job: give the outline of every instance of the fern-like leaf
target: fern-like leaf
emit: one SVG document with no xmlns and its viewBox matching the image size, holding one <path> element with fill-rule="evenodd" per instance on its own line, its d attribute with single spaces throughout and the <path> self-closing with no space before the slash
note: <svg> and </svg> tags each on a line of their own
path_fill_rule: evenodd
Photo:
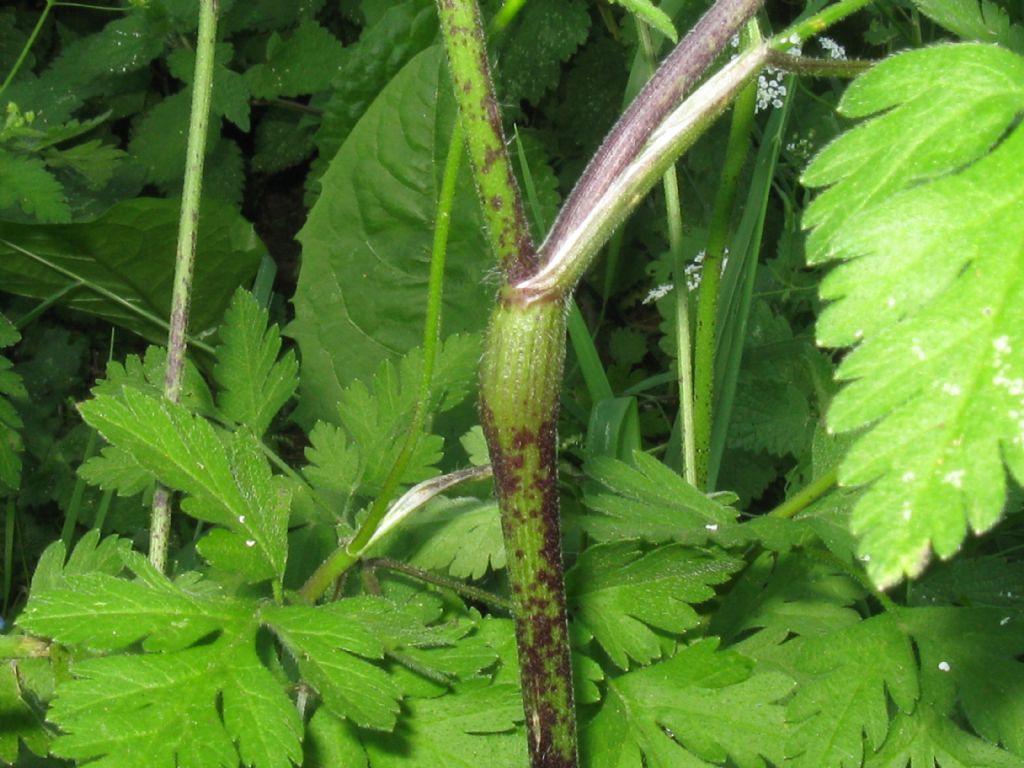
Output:
<svg viewBox="0 0 1024 768">
<path fill-rule="evenodd" d="M 843 484 L 872 484 L 855 508 L 850 525 L 862 538 L 860 552 L 874 581 L 884 587 L 921 572 L 932 550 L 946 558 L 958 550 L 969 527 L 978 532 L 991 528 L 1001 517 L 1006 491 L 1003 460 L 1019 482 L 1024 480 L 1024 296 L 1024 130 L 1017 119 L 1024 106 L 1024 59 L 996 47 L 967 44 L 912 51 L 881 63 L 851 86 L 840 107 L 848 117 L 872 117 L 824 150 L 806 171 L 805 182 L 815 186 L 830 185 L 809 208 L 804 223 L 814 228 L 807 243 L 810 263 L 841 262 L 823 281 L 821 295 L 833 301 L 818 322 L 818 342 L 828 346 L 856 346 L 839 367 L 838 376 L 850 382 L 836 397 L 829 412 L 829 426 L 836 431 L 865 430 L 839 468 Z"/>
</svg>

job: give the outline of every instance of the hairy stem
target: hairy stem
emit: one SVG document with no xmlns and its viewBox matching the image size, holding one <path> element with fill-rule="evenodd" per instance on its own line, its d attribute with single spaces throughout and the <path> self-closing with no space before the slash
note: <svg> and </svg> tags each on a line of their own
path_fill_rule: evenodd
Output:
<svg viewBox="0 0 1024 768">
<path fill-rule="evenodd" d="M 451 73 L 485 221 L 495 254 L 506 276 L 519 280 L 532 273 L 536 265 L 536 254 L 530 237 L 520 194 L 506 146 L 499 108 L 490 74 L 484 34 L 476 0 L 436 0 Z"/>
<path fill-rule="evenodd" d="M 576 733 L 559 521 L 556 446 L 557 408 L 565 349 L 567 293 L 526 306 L 509 284 L 531 277 L 538 265 L 517 184 L 514 180 L 489 69 L 476 0 L 437 0 L 457 101 L 467 134 L 470 157 L 493 250 L 502 269 L 505 284 L 489 328 L 481 370 L 480 397 L 481 420 L 489 446 L 502 521 L 513 602 L 530 757 L 533 768 L 574 768 L 577 764 Z"/>
<path fill-rule="evenodd" d="M 566 298 L 522 305 L 511 292 L 498 306 L 493 316 L 481 369 L 481 421 L 489 445 L 501 515 L 516 624 L 517 643 L 532 766 L 536 768 L 568 768 L 577 764 L 575 720 L 561 549 L 556 446 L 558 402 L 565 348 Z"/>
<path fill-rule="evenodd" d="M 164 384 L 164 395 L 173 402 L 179 402 L 187 339 L 188 319 L 198 233 L 199 211 L 213 81 L 214 52 L 217 26 L 217 0 L 201 0 L 200 5 L 195 67 L 181 211 L 179 227 L 169 332 L 167 362 Z M 149 559 L 154 567 L 161 572 L 165 570 L 169 541 L 171 512 L 169 491 L 161 486 L 154 495 L 151 518 Z"/>
</svg>

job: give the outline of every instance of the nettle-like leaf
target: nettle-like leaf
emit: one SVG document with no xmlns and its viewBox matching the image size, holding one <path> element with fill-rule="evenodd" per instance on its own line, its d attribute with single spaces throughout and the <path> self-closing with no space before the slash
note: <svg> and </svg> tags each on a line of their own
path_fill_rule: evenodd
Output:
<svg viewBox="0 0 1024 768">
<path fill-rule="evenodd" d="M 567 599 L 575 619 L 590 631 L 614 663 L 622 669 L 629 669 L 631 659 L 644 665 L 661 656 L 662 650 L 660 638 L 653 629 L 679 634 L 696 626 L 700 619 L 690 604 L 704 602 L 715 595 L 711 585 L 724 583 L 742 564 L 735 559 L 709 555 L 677 545 L 665 546 L 645 554 L 633 541 L 593 546 L 586 549 L 566 575 Z"/>
<path fill-rule="evenodd" d="M 563 65 L 587 39 L 591 21 L 585 4 L 579 0 L 550 0 L 550 2 L 529 4 L 519 14 L 513 26 L 495 48 L 495 53 L 502 65 L 495 74 L 495 85 L 501 99 L 514 103 L 524 99 L 535 104 L 558 83 Z"/>
<path fill-rule="evenodd" d="M 601 711 L 581 730 L 582 763 L 590 768 L 693 768 L 727 762 L 743 768 L 763 768 L 766 758 L 776 765 L 783 765 L 784 707 L 779 702 L 790 694 L 794 682 L 781 673 L 754 673 L 754 662 L 733 651 L 717 651 L 718 639 L 710 638 L 680 650 L 673 658 L 609 680 Z"/>
<path fill-rule="evenodd" d="M 659 461 L 641 452 L 635 452 L 633 458 L 635 466 L 607 457 L 591 457 L 586 466 L 587 475 L 604 488 L 588 492 L 583 500 L 589 509 L 602 514 L 587 517 L 580 522 L 585 530 L 599 542 L 641 538 L 652 543 L 676 542 L 697 545 L 706 543 L 717 531 L 735 523 L 737 511 L 702 493 Z"/>
<path fill-rule="evenodd" d="M 966 43 L 914 51 L 886 60 L 851 85 L 840 107 L 848 117 L 872 117 L 826 148 L 807 169 L 804 181 L 813 186 L 827 186 L 806 212 L 809 263 L 839 262 L 821 284 L 822 297 L 833 300 L 816 327 L 821 345 L 857 347 L 841 363 L 837 376 L 848 381 L 830 406 L 829 425 L 835 431 L 865 430 L 840 466 L 841 483 L 871 485 L 853 511 L 852 530 L 863 537 L 860 550 L 872 578 L 882 586 L 921 572 L 932 550 L 944 558 L 956 553 L 969 527 L 978 533 L 992 527 L 1001 516 L 1006 492 L 1004 462 L 1018 482 L 1024 481 L 1024 253 L 1024 128 L 1018 118 L 1024 106 L 1024 59 L 998 48 Z"/>
<path fill-rule="evenodd" d="M 910 641 L 894 615 L 886 614 L 854 624 L 829 634 L 814 637 L 799 645 L 794 670 L 800 684 L 794 697 L 787 707 L 787 720 L 792 724 L 786 740 L 786 754 L 793 768 L 853 768 L 862 764 L 865 749 L 878 750 L 889 732 L 891 701 L 900 712 L 911 713 L 919 695 L 917 664 Z"/>
<path fill-rule="evenodd" d="M 118 492 L 136 491 L 115 485 L 116 472 L 126 458 L 130 459 L 129 476 L 140 467 L 169 487 L 187 494 L 181 508 L 195 518 L 224 526 L 209 533 L 200 545 L 200 551 L 218 567 L 238 571 L 254 581 L 282 577 L 287 551 L 287 527 L 290 490 L 283 479 L 273 476 L 254 436 L 248 430 L 239 430 L 226 448 L 208 421 L 163 398 L 125 386 L 119 396 L 102 394 L 78 406 L 83 418 L 103 435 L 115 450 L 105 449 L 101 456 L 88 460 L 82 472 Z"/>
<path fill-rule="evenodd" d="M 219 397 L 220 408 L 230 419 L 250 427 L 257 436 L 263 435 L 274 416 L 294 393 L 298 385 L 298 365 L 294 352 L 290 350 L 278 360 L 281 346 L 280 334 L 277 325 L 267 326 L 268 314 L 248 291 L 238 289 L 225 315 L 225 322 L 220 331 L 221 344 L 218 348 L 214 377 L 223 389 Z"/>
</svg>

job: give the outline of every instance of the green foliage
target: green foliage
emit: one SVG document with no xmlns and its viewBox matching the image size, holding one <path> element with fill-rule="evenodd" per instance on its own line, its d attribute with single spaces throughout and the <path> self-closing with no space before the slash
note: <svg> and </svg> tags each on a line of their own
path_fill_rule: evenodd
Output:
<svg viewBox="0 0 1024 768">
<path fill-rule="evenodd" d="M 413 59 L 387 86 L 349 136 L 321 180 L 322 192 L 298 238 L 302 241 L 304 264 L 295 298 L 296 319 L 288 330 L 298 341 L 304 362 L 299 417 L 304 424 L 317 419 L 337 421 L 334 405 L 350 382 L 370 376 L 383 360 L 394 360 L 419 342 L 435 212 L 434 207 L 447 148 L 453 108 L 440 50 L 434 47 Z M 477 207 L 465 204 L 473 190 L 467 173 L 461 182 L 451 227 L 444 312 L 448 332 L 481 330 L 487 292 L 480 283 L 487 266 L 479 257 L 484 250 Z"/>
<path fill-rule="evenodd" d="M 363 524 L 422 407 L 425 421 L 398 489 L 490 459 L 471 404 L 483 328 L 494 291 L 470 171 L 459 176 L 447 252 L 443 337 L 426 400 L 420 403 L 425 292 L 454 110 L 431 0 L 342 3 L 221 0 L 211 130 L 189 324 L 191 348 L 177 405 L 163 397 L 168 353 L 137 340 L 165 341 L 197 28 L 194 0 L 148 0 L 111 14 L 56 3 L 0 99 L 0 474 L 3 601 L 0 623 L 0 765 L 288 767 L 525 766 L 528 752 L 502 522 L 490 485 L 471 481 L 417 504 L 313 605 L 294 591 Z M 660 194 L 638 209 L 576 296 L 596 353 L 582 365 L 609 382 L 611 398 L 592 403 L 575 358 L 567 360 L 558 454 L 573 673 L 584 767 L 1024 768 L 1024 598 L 1020 589 L 1021 377 L 1022 129 L 1024 22 L 1017 4 L 990 0 L 912 0 L 913 15 L 882 4 L 835 32 L 853 56 L 882 60 L 853 84 L 805 79 L 756 130 L 758 152 L 725 280 L 731 288 L 717 366 L 745 333 L 717 486 L 699 490 L 681 479 L 674 295 L 650 304 L 673 270 Z M 541 0 L 483 6 L 514 18 L 488 42 L 509 136 L 516 130 L 537 242 L 606 130 L 649 72 L 627 13 L 672 40 L 704 9 L 685 2 Z M 726 128 L 716 125 L 679 167 L 687 254 L 700 252 L 717 188 Z M 173 493 L 169 576 L 143 559 L 147 509 L 158 482 Z M 24 3 L 0 10 L 0 83 L 28 43 L 39 11 Z M 985 45 L 943 45 L 884 58 L 888 48 L 916 48 L 944 30 Z M 921 576 L 886 595 L 871 586 Z M 819 191 L 807 206 L 800 174 Z M 923 570 L 928 551 L 948 560 Z"/>
<path fill-rule="evenodd" d="M 807 245 L 810 262 L 842 261 L 822 283 L 822 296 L 835 300 L 818 321 L 818 341 L 829 346 L 858 345 L 839 367 L 838 376 L 851 382 L 837 396 L 828 414 L 831 428 L 840 432 L 869 427 L 841 464 L 841 481 L 852 484 L 873 483 L 856 507 L 852 521 L 872 578 L 884 586 L 922 571 L 931 551 L 948 558 L 960 547 L 968 526 L 979 533 L 992 527 L 1002 515 L 1005 498 L 1004 461 L 1018 481 L 1024 480 L 1024 433 L 1022 429 L 1024 360 L 1016 342 L 1024 325 L 1019 255 L 1024 237 L 1020 218 L 1009 213 L 1020 208 L 1024 133 L 1016 121 L 1024 100 L 1024 60 L 994 46 L 960 45 L 911 52 L 886 60 L 849 88 L 841 107 L 850 118 L 876 115 L 823 151 L 804 174 L 809 185 L 832 185 L 809 207 L 804 223 L 814 228 Z M 961 130 L 969 114 L 973 130 Z M 914 274 L 929 274 L 928 281 L 912 279 Z M 888 151 L 897 140 L 899 152 Z"/>
</svg>

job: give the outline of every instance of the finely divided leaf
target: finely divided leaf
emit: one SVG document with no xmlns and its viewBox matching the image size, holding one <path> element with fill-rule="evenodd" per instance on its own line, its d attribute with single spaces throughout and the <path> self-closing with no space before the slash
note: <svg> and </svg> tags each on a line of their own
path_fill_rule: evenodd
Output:
<svg viewBox="0 0 1024 768">
<path fill-rule="evenodd" d="M 85 420 L 122 453 L 105 453 L 88 461 L 87 465 L 115 461 L 118 455 L 129 454 L 134 462 L 169 487 L 187 494 L 182 510 L 204 521 L 218 524 L 227 529 L 207 538 L 208 553 L 223 567 L 241 571 L 254 582 L 282 576 L 287 552 L 287 523 L 288 491 L 280 479 L 273 477 L 251 434 L 241 431 L 232 438 L 231 456 L 210 424 L 178 404 L 126 386 L 119 397 L 103 394 L 78 406 Z M 110 480 L 116 475 L 108 470 L 100 475 Z"/>
<path fill-rule="evenodd" d="M 225 322 L 220 331 L 221 344 L 218 348 L 214 376 L 223 389 L 219 397 L 219 404 L 224 414 L 234 421 L 250 426 L 256 436 L 262 436 L 276 413 L 291 397 L 298 385 L 298 364 L 292 349 L 278 360 L 281 344 L 280 334 L 277 325 L 267 326 L 268 314 L 248 291 L 238 289 L 225 315 Z"/>
<path fill-rule="evenodd" d="M 865 749 L 878 749 L 889 732 L 890 700 L 901 712 L 911 712 L 918 697 L 917 662 L 908 638 L 895 615 L 885 613 L 829 634 L 816 637 L 803 644 L 796 659 L 795 671 L 800 684 L 787 709 L 787 719 L 792 725 L 785 746 L 792 768 L 855 768 L 862 764 Z"/>
<path fill-rule="evenodd" d="M 588 491 L 584 499 L 587 508 L 603 514 L 588 517 L 581 521 L 587 532 L 599 541 L 609 541 L 640 538 L 653 543 L 673 541 L 690 544 L 704 544 L 719 528 L 735 523 L 736 511 L 703 494 L 659 461 L 641 452 L 635 452 L 634 466 L 606 457 L 591 457 L 586 466 L 587 475 L 604 487 L 600 490 Z"/>
<path fill-rule="evenodd" d="M 211 645 L 194 647 L 178 653 L 104 657 L 80 662 L 74 666 L 75 680 L 62 686 L 49 716 L 64 731 L 53 751 L 60 756 L 82 760 L 101 758 L 95 765 L 176 765 L 180 768 L 235 768 L 239 763 L 238 751 L 256 768 L 287 768 L 301 756 L 301 724 L 295 707 L 260 662 L 253 646 L 221 640 Z M 242 715 L 258 713 L 260 729 L 241 721 Z M 242 691 L 234 690 L 239 670 L 248 674 Z M 238 695 L 256 695 L 260 699 L 241 704 Z M 279 740 L 269 752 L 264 742 L 269 736 Z M 224 711 L 217 705 L 222 694 Z M 266 696 L 274 688 L 278 696 Z"/>
<path fill-rule="evenodd" d="M 729 762 L 741 768 L 763 768 L 766 758 L 779 766 L 783 764 L 782 747 L 786 730 L 783 718 L 784 708 L 778 702 L 788 696 L 793 685 L 790 679 L 780 673 L 752 674 L 753 662 L 732 651 L 716 652 L 717 640 L 712 638 L 680 650 L 673 658 L 610 680 L 601 710 L 580 732 L 584 767 L 593 768 L 687 768 Z"/>
<path fill-rule="evenodd" d="M 566 575 L 567 598 L 574 618 L 592 632 L 614 663 L 623 669 L 628 669 L 632 660 L 646 664 L 659 657 L 662 651 L 660 636 L 651 628 L 677 634 L 698 625 L 699 618 L 690 604 L 706 601 L 715 595 L 711 585 L 724 583 L 742 564 L 730 558 L 710 556 L 682 546 L 670 545 L 644 554 L 634 542 L 623 542 L 596 546 L 586 549 Z"/>
<path fill-rule="evenodd" d="M 1024 60 L 1002 49 L 972 44 L 940 47 L 905 53 L 883 62 L 851 86 L 840 107 L 850 117 L 874 116 L 825 149 L 806 171 L 805 181 L 816 186 L 831 184 L 809 208 L 804 222 L 815 228 L 807 242 L 810 263 L 841 262 L 822 282 L 822 296 L 833 300 L 817 326 L 819 342 L 829 346 L 858 345 L 842 362 L 837 376 L 850 382 L 833 401 L 828 424 L 838 432 L 866 429 L 839 468 L 843 484 L 872 484 L 854 509 L 851 526 L 862 538 L 861 552 L 876 583 L 886 586 L 921 572 L 932 550 L 946 558 L 958 550 L 969 527 L 978 533 L 992 527 L 1001 518 L 1006 492 L 1004 461 L 1018 481 L 1024 481 L 1024 321 L 1024 155 L 1024 128 L 1018 121 L 1024 105 Z"/>
</svg>

